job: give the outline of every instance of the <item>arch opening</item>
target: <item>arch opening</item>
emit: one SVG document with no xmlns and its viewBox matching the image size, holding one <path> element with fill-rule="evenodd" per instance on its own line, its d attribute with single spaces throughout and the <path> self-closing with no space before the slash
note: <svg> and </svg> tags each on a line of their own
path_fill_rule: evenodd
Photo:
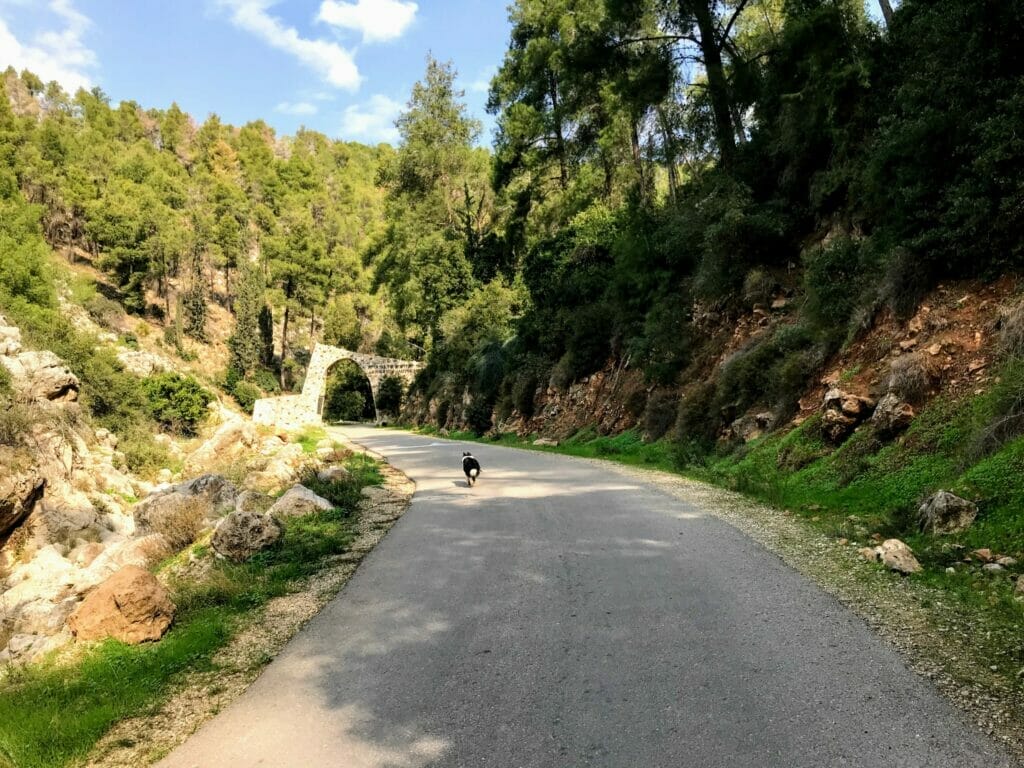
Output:
<svg viewBox="0 0 1024 768">
<path fill-rule="evenodd" d="M 370 380 L 359 365 L 350 359 L 342 359 L 333 364 L 326 372 L 325 383 L 317 402 L 317 413 L 325 423 L 335 423 L 345 421 L 374 421 L 377 417 L 376 398 Z"/>
</svg>

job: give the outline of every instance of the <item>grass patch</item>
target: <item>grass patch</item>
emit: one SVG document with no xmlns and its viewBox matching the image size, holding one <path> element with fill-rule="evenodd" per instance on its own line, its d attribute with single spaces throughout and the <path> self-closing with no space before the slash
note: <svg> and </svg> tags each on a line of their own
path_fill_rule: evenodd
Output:
<svg viewBox="0 0 1024 768">
<path fill-rule="evenodd" d="M 321 570 L 328 559 L 345 551 L 354 537 L 354 515 L 362 487 L 382 481 L 376 462 L 361 454 L 354 454 L 345 461 L 350 474 L 345 481 L 319 484 L 316 490 L 337 505 L 335 509 L 288 520 L 281 543 L 240 565 L 216 560 L 204 580 L 173 582 L 171 594 L 178 608 L 174 626 L 160 642 L 132 647 L 110 640 L 87 650 L 79 660 L 67 665 L 46 662 L 12 670 L 0 691 L 0 765 L 4 768 L 59 768 L 80 762 L 110 727 L 126 717 L 143 714 L 159 704 L 186 673 L 213 669 L 212 656 L 245 626 L 252 613 L 270 599 L 299 589 L 303 580 Z M 190 553 L 196 556 L 209 556 L 209 546 L 196 543 Z M 170 561 L 175 562 L 190 556 L 188 551 Z"/>
<path fill-rule="evenodd" d="M 308 427 L 294 436 L 292 441 L 302 446 L 304 452 L 311 454 L 315 452 L 318 443 L 327 438 L 327 434 L 324 429 L 317 427 Z"/>
</svg>

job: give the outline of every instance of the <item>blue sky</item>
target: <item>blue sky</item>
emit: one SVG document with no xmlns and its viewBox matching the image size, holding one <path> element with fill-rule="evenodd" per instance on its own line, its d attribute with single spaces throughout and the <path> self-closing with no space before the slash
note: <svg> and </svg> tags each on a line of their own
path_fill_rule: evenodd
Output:
<svg viewBox="0 0 1024 768">
<path fill-rule="evenodd" d="M 83 0 L 0 0 L 0 69 L 10 65 L 33 70 L 45 80 L 56 79 L 69 89 L 99 85 L 115 102 L 132 98 L 146 107 L 168 107 L 173 100 L 200 122 L 212 111 L 236 126 L 262 117 L 282 133 L 292 133 L 302 124 L 333 137 L 372 143 L 396 140 L 392 120 L 408 99 L 412 84 L 423 76 L 426 54 L 455 62 L 471 113 L 486 123 L 482 143 L 488 143 L 492 120 L 485 114 L 486 86 L 503 56 L 509 30 L 504 0 Z"/>
</svg>

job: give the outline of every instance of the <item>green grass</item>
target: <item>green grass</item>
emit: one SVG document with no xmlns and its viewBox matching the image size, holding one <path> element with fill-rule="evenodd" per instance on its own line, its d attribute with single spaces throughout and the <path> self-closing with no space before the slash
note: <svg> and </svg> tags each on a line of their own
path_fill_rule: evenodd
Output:
<svg viewBox="0 0 1024 768">
<path fill-rule="evenodd" d="M 504 433 L 496 437 L 482 437 L 470 432 L 454 431 L 449 433 L 448 438 L 453 440 L 468 441 L 590 458 L 602 458 L 625 464 L 669 471 L 675 470 L 672 445 L 665 441 L 646 443 L 642 440 L 637 430 L 631 430 L 612 436 L 602 436 L 590 428 L 578 432 L 555 447 L 533 445 L 534 435 L 524 438 L 518 436 L 514 433 Z M 417 431 L 422 434 L 438 435 L 438 429 L 431 427 L 422 427 Z"/>
<path fill-rule="evenodd" d="M 314 453 L 319 442 L 327 438 L 327 434 L 324 429 L 317 427 L 308 427 L 295 435 L 293 441 L 301 445 L 305 453 Z"/>
<path fill-rule="evenodd" d="M 199 582 L 173 583 L 172 596 L 178 609 L 174 625 L 160 642 L 133 647 L 109 640 L 88 650 L 80 660 L 67 666 L 48 661 L 12 671 L 0 691 L 0 765 L 4 768 L 59 768 L 79 763 L 109 728 L 126 717 L 141 715 L 158 705 L 186 672 L 212 669 L 212 657 L 241 628 L 252 611 L 274 597 L 294 591 L 303 579 L 323 569 L 326 559 L 345 551 L 354 536 L 354 512 L 363 486 L 382 481 L 376 463 L 357 453 L 345 462 L 351 476 L 344 482 L 320 483 L 315 490 L 336 504 L 336 509 L 288 520 L 282 542 L 243 564 L 214 561 L 209 575 Z M 209 554 L 209 546 L 196 544 L 191 553 L 202 557 Z M 189 557 L 189 550 L 169 562 Z"/>
</svg>

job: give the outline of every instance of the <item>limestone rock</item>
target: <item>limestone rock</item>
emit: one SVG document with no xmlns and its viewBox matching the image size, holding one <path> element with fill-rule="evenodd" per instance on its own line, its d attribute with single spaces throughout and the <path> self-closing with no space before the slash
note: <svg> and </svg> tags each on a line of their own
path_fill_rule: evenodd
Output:
<svg viewBox="0 0 1024 768">
<path fill-rule="evenodd" d="M 235 507 L 235 511 L 264 513 L 267 512 L 274 503 L 274 499 L 269 495 L 254 491 L 244 491 L 237 496 Z"/>
<path fill-rule="evenodd" d="M 213 435 L 202 444 L 188 459 L 187 465 L 194 468 L 203 468 L 219 462 L 230 461 L 238 457 L 248 449 L 253 447 L 257 444 L 258 436 L 255 426 L 249 421 L 235 417 L 227 421 L 217 428 Z"/>
<path fill-rule="evenodd" d="M 47 482 L 33 469 L 20 472 L 12 472 L 8 464 L 0 475 L 0 538 L 23 522 L 33 510 L 37 502 L 42 498 Z M 5 457 L 0 453 L 0 459 Z"/>
<path fill-rule="evenodd" d="M 61 359 L 52 352 L 44 350 L 22 352 L 12 356 L 0 356 L 0 363 L 6 366 L 11 375 L 13 387 L 25 397 L 38 400 L 69 402 L 77 401 L 80 385 L 78 378 L 69 370 Z"/>
<path fill-rule="evenodd" d="M 319 471 L 317 475 L 319 480 L 323 482 L 342 482 L 346 480 L 350 477 L 350 472 L 344 466 L 338 465 L 332 465 Z"/>
<path fill-rule="evenodd" d="M 904 402 L 894 393 L 889 393 L 880 400 L 872 416 L 871 420 L 880 434 L 884 436 L 894 435 L 908 428 L 915 416 L 915 412 L 912 406 Z"/>
<path fill-rule="evenodd" d="M 550 438 L 541 438 L 534 440 L 532 444 L 535 446 L 548 447 L 556 447 L 560 444 L 558 441 Z"/>
<path fill-rule="evenodd" d="M 276 543 L 282 535 L 282 528 L 270 515 L 249 511 L 235 510 L 219 522 L 212 538 L 212 546 L 216 553 L 235 562 L 242 562 Z"/>
<path fill-rule="evenodd" d="M 219 475 L 203 475 L 195 479 L 166 488 L 143 499 L 134 509 L 134 517 L 139 530 L 146 533 L 163 533 L 174 548 L 179 548 L 190 544 L 202 529 L 212 526 L 220 517 L 234 509 L 238 491 L 231 482 Z"/>
<path fill-rule="evenodd" d="M 897 539 L 887 539 L 876 549 L 879 560 L 889 569 L 905 575 L 920 572 L 922 568 L 910 549 L 905 543 Z"/>
<path fill-rule="evenodd" d="M 961 531 L 969 527 L 975 520 L 979 509 L 974 503 L 941 489 L 924 502 L 920 507 L 918 513 L 919 523 L 923 531 L 935 534 L 949 534 Z"/>
<path fill-rule="evenodd" d="M 320 511 L 326 511 L 334 508 L 333 504 L 304 486 L 296 485 L 283 495 L 269 510 L 269 514 L 275 516 L 294 517 L 301 516 Z"/>
<path fill-rule="evenodd" d="M 161 639 L 173 620 L 175 607 L 165 589 L 151 573 L 137 566 L 130 565 L 121 569 L 88 595 L 68 619 L 68 627 L 78 640 L 98 640 L 111 637 L 126 643 L 134 644 Z"/>
<path fill-rule="evenodd" d="M 840 442 L 850 435 L 857 426 L 870 417 L 875 407 L 875 403 L 871 399 L 845 392 L 837 388 L 832 388 L 826 392 L 823 405 L 822 426 L 823 433 L 834 442 Z"/>
<path fill-rule="evenodd" d="M 19 328 L 7 325 L 7 320 L 0 315 L 0 356 L 10 356 L 17 355 L 21 350 L 21 333 Z"/>
<path fill-rule="evenodd" d="M 143 378 L 174 369 L 169 360 L 144 350 L 120 349 L 116 352 L 118 360 L 128 372 Z"/>
</svg>

